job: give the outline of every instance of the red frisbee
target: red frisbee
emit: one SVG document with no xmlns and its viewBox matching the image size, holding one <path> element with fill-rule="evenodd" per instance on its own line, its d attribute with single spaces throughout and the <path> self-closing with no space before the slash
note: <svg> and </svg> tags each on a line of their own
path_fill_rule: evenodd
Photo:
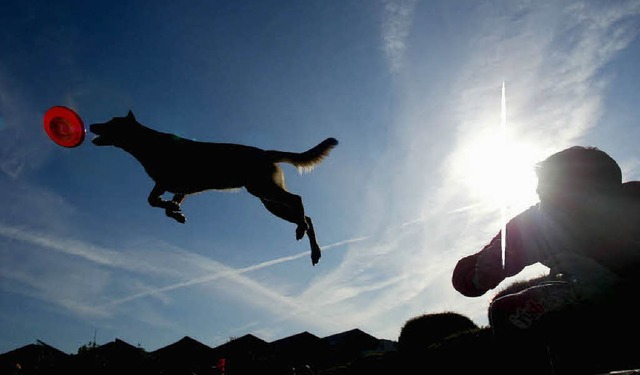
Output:
<svg viewBox="0 0 640 375">
<path fill-rule="evenodd" d="M 86 130 L 83 121 L 77 113 L 71 109 L 63 106 L 55 106 L 50 108 L 45 112 L 44 119 L 44 128 L 49 137 L 56 143 L 61 146 L 69 148 L 77 147 L 84 141 Z"/>
</svg>

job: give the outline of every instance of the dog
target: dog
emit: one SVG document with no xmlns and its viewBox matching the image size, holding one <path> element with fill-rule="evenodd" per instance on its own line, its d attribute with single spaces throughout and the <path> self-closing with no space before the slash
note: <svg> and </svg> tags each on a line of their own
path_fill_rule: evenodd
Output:
<svg viewBox="0 0 640 375">
<path fill-rule="evenodd" d="M 306 233 L 310 243 L 312 265 L 317 264 L 321 256 L 321 251 L 317 242 L 312 220 L 305 213 L 301 196 L 286 191 L 284 174 L 278 163 L 285 162 L 293 165 L 301 171 L 310 171 L 327 156 L 339 142 L 334 138 L 328 138 L 307 151 L 300 153 L 267 150 L 238 144 L 201 142 L 182 138 L 173 134 L 160 132 L 147 127 L 137 121 L 131 110 L 125 117 L 114 117 L 109 122 L 90 124 L 90 130 L 95 136 L 92 140 L 93 144 L 99 146 L 114 146 L 127 152 L 137 159 L 156 184 L 148 196 L 148 202 L 151 206 L 164 209 L 166 215 L 180 223 L 185 223 L 186 219 L 181 210 L 181 205 L 187 195 L 209 190 L 220 190 L 244 188 L 251 194 L 259 198 L 268 211 L 280 218 L 298 225 L 295 232 L 296 240 L 300 240 Z M 165 200 L 162 196 L 167 192 L 174 194 L 172 200 Z"/>
</svg>

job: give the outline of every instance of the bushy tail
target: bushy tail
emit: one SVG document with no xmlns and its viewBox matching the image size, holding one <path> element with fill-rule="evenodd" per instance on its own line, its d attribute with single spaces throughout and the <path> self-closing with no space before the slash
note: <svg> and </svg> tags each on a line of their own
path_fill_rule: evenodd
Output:
<svg viewBox="0 0 640 375">
<path fill-rule="evenodd" d="M 286 152 L 274 150 L 267 150 L 266 152 L 271 159 L 275 162 L 284 162 L 292 164 L 301 172 L 309 172 L 326 157 L 328 156 L 331 150 L 338 145 L 338 141 L 334 138 L 327 138 L 316 146 L 304 152 L 300 153 Z"/>
</svg>

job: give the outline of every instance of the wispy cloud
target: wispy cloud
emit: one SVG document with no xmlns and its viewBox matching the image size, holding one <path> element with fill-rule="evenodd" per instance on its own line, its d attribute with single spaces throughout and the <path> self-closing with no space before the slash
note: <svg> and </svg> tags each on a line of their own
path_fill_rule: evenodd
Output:
<svg viewBox="0 0 640 375">
<path fill-rule="evenodd" d="M 384 0 L 384 19 L 382 27 L 382 32 L 383 50 L 389 62 L 389 68 L 392 75 L 397 73 L 403 68 L 405 50 L 407 49 L 406 40 L 409 34 L 413 17 L 414 10 L 417 0 Z"/>
<path fill-rule="evenodd" d="M 23 244 L 30 249 L 52 250 L 66 258 L 59 261 L 47 254 L 42 254 L 40 262 L 32 262 L 19 267 L 14 259 L 14 269 L 0 267 L 2 277 L 6 280 L 11 280 L 15 292 L 45 300 L 83 317 L 106 318 L 117 313 L 118 306 L 146 297 L 155 297 L 168 304 L 167 293 L 199 285 L 208 285 L 213 293 L 225 292 L 272 315 L 301 321 L 308 325 L 323 327 L 333 327 L 334 323 L 294 297 L 284 295 L 278 292 L 276 287 L 264 285 L 244 275 L 248 273 L 308 256 L 308 251 L 236 269 L 209 258 L 172 246 L 147 240 L 145 249 L 136 248 L 132 251 L 113 250 L 77 240 L 59 237 L 48 233 L 0 224 L 0 237 Z M 354 238 L 321 247 L 324 251 L 365 240 L 365 238 Z M 183 279 L 161 287 L 152 287 L 151 285 L 178 279 Z M 230 287 L 220 289 L 218 284 L 223 280 Z M 119 292 L 129 293 L 124 297 L 110 297 Z M 13 244 L 14 253 L 22 247 Z M 132 288 L 140 291 L 131 293 Z M 69 286 L 71 279 L 77 279 Z M 53 268 L 55 272 L 47 272 Z"/>
<path fill-rule="evenodd" d="M 464 26 L 472 39 L 465 41 L 467 60 L 458 71 L 452 72 L 450 87 L 437 87 L 440 93 L 452 93 L 447 108 L 439 108 L 440 112 L 452 113 L 450 132 L 454 134 L 453 145 L 445 154 L 432 154 L 430 146 L 442 150 L 432 126 L 434 115 L 414 103 L 400 109 L 394 130 L 404 136 L 398 147 L 410 151 L 404 160 L 395 163 L 418 173 L 411 174 L 385 196 L 412 198 L 414 207 L 424 207 L 424 216 L 413 230 L 401 231 L 352 245 L 339 267 L 311 285 L 300 298 L 317 298 L 317 308 L 340 313 L 349 324 L 357 324 L 376 333 L 393 337 L 405 319 L 427 311 L 454 310 L 468 315 L 481 324 L 486 324 L 486 310 L 490 295 L 475 300 L 460 296 L 450 285 L 451 272 L 456 261 L 464 255 L 480 250 L 499 228 L 499 208 L 471 198 L 469 188 L 460 182 L 462 171 L 456 169 L 462 152 L 485 130 L 499 126 L 501 82 L 507 81 L 510 130 L 518 137 L 537 146 L 539 160 L 560 149 L 579 141 L 589 129 L 597 125 L 607 81 L 602 73 L 607 64 L 638 35 L 638 19 L 640 3 L 582 3 L 572 6 L 550 1 L 516 4 L 505 2 L 498 8 L 494 3 L 476 6 L 477 17 Z M 400 68 L 407 47 L 404 43 L 414 3 L 387 2 L 389 20 L 384 29 L 386 51 L 393 71 Z M 419 93 L 425 90 L 420 81 L 407 82 L 406 92 Z M 439 175 L 423 168 L 435 157 L 440 159 Z M 519 278 L 526 278 L 544 271 L 544 266 L 528 268 Z M 412 60 L 410 75 L 420 77 L 428 73 L 419 71 L 421 63 Z M 414 185 L 423 187 L 424 194 L 407 197 L 407 188 Z M 402 311 L 395 310 L 393 306 L 402 306 Z M 397 325 L 389 325 L 395 318 Z"/>
<path fill-rule="evenodd" d="M 47 154 L 45 144 L 46 140 L 42 137 L 41 128 L 32 124 L 41 124 L 40 114 L 22 96 L 19 88 L 0 70 L 0 172 L 15 180 L 26 170 L 36 167 L 44 160 Z"/>
<path fill-rule="evenodd" d="M 300 252 L 300 253 L 267 261 L 261 263 L 248 266 L 241 268 L 235 268 L 224 266 L 220 263 L 209 260 L 200 263 L 205 269 L 208 268 L 207 264 L 215 264 L 212 270 L 215 273 L 202 277 L 192 279 L 158 288 L 151 289 L 147 291 L 127 296 L 111 301 L 104 306 L 109 307 L 132 301 L 141 298 L 153 295 L 156 295 L 183 288 L 211 282 L 223 278 L 234 278 L 245 273 L 262 269 L 279 264 L 295 260 L 300 258 L 309 256 L 309 252 Z M 365 237 L 351 239 L 320 247 L 324 251 L 347 244 L 362 241 Z"/>
<path fill-rule="evenodd" d="M 146 259 L 133 257 L 122 252 L 109 249 L 81 241 L 73 239 L 58 237 L 49 233 L 31 231 L 24 228 L 8 226 L 0 224 L 0 236 L 10 239 L 25 242 L 42 248 L 59 252 L 66 255 L 77 257 L 95 264 L 101 266 L 109 267 L 132 272 L 147 274 L 158 274 L 176 277 L 175 264 L 171 266 L 164 266 L 150 262 Z"/>
<path fill-rule="evenodd" d="M 477 48 L 456 86 L 460 96 L 460 134 L 471 134 L 495 115 L 495 108 L 490 101 L 500 82 L 506 80 L 508 87 L 509 124 L 520 136 L 533 138 L 537 142 L 544 145 L 547 152 L 579 139 L 587 130 L 596 125 L 601 111 L 601 103 L 608 77 L 602 74 L 602 69 L 638 35 L 638 2 L 631 2 L 606 4 L 594 2 L 583 2 L 568 6 L 564 3 L 548 2 L 537 2 L 528 6 L 510 10 L 519 12 L 520 18 L 515 18 L 510 14 L 500 14 L 495 7 L 483 9 L 485 22 L 479 37 L 471 43 Z M 543 137 L 550 129 L 556 131 L 556 137 Z"/>
</svg>

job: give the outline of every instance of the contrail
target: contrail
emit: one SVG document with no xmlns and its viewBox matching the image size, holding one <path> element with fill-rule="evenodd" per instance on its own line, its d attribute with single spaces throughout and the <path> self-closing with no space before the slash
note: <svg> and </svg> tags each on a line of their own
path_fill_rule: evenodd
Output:
<svg viewBox="0 0 640 375">
<path fill-rule="evenodd" d="M 205 283 L 224 278 L 232 277 L 271 266 L 295 260 L 308 255 L 307 250 L 290 256 L 282 257 L 257 264 L 237 269 L 229 267 L 224 271 L 210 275 L 185 281 L 135 294 L 106 303 L 102 307 L 109 307 L 116 306 L 134 300 L 145 297 L 179 289 L 182 288 Z M 347 244 L 359 242 L 369 239 L 372 236 L 363 236 L 341 241 L 331 244 L 320 247 L 324 251 Z M 403 227 L 424 221 L 424 217 L 401 224 L 399 227 Z"/>
<path fill-rule="evenodd" d="M 404 227 L 420 223 L 424 221 L 425 219 L 424 217 L 420 217 L 420 218 L 413 220 L 400 224 L 400 227 Z"/>
<path fill-rule="evenodd" d="M 480 203 L 474 203 L 459 208 L 448 211 L 446 214 L 456 214 L 461 213 L 472 210 L 478 207 L 480 207 L 483 205 Z"/>
<path fill-rule="evenodd" d="M 148 296 L 154 295 L 182 288 L 205 283 L 213 281 L 218 279 L 232 277 L 278 264 L 288 262 L 308 255 L 309 253 L 306 251 L 293 255 L 279 258 L 237 269 L 229 267 L 227 270 L 210 275 L 194 279 L 139 293 L 115 300 L 103 305 L 103 307 L 110 307 Z M 363 241 L 369 237 L 358 237 L 351 239 L 345 240 L 321 247 L 323 251 L 346 244 Z"/>
</svg>

